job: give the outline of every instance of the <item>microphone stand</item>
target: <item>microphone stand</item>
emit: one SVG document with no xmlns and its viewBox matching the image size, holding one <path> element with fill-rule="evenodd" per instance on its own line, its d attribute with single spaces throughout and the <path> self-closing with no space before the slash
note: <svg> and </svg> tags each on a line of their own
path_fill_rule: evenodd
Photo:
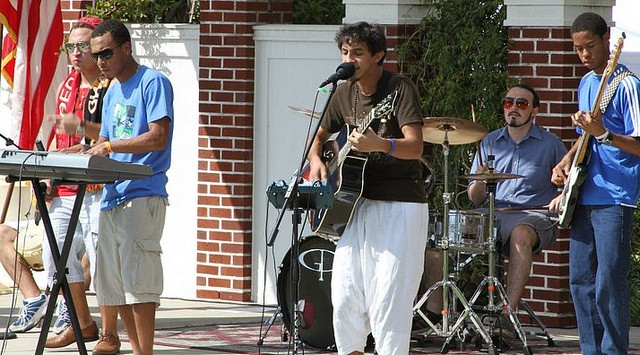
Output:
<svg viewBox="0 0 640 355">
<path fill-rule="evenodd" d="M 290 255 L 291 281 L 291 293 L 292 305 L 289 329 L 293 334 L 293 354 L 298 354 L 298 347 L 301 341 L 299 330 L 300 321 L 299 308 L 298 304 L 299 298 L 298 286 L 299 280 L 299 268 L 298 264 L 299 250 L 299 244 L 297 241 L 299 230 L 299 225 L 301 222 L 302 210 L 299 205 L 298 187 L 302 179 L 300 175 L 302 172 L 313 143 L 313 139 L 306 144 L 304 153 L 297 169 L 292 176 L 287 190 L 285 194 L 283 207 L 280 211 L 270 238 L 267 244 L 268 247 L 272 247 L 279 232 L 279 228 L 285 212 L 289 206 L 292 211 L 292 247 Z M 316 136 L 327 110 L 330 101 L 337 87 L 337 78 L 332 84 L 331 88 L 320 117 L 320 121 L 313 132 L 312 137 Z"/>
</svg>

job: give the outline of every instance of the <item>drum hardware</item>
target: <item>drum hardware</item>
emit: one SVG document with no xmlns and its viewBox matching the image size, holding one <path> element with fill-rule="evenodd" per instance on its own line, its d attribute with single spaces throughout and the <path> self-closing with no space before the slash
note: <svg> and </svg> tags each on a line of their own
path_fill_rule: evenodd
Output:
<svg viewBox="0 0 640 355">
<path fill-rule="evenodd" d="M 431 286 L 413 307 L 413 312 L 421 317 L 432 329 L 438 336 L 447 337 L 442 349 L 442 353 L 448 352 L 451 341 L 466 320 L 470 319 L 489 347 L 489 354 L 496 354 L 496 350 L 489 333 L 484 327 L 481 320 L 473 310 L 461 291 L 449 274 L 449 238 L 442 237 L 440 245 L 443 253 L 442 274 L 442 279 Z M 442 118 L 434 117 L 424 119 L 423 132 L 423 137 L 425 141 L 433 143 L 441 143 L 443 148 L 443 161 L 444 181 L 443 202 L 444 206 L 443 215 L 449 217 L 449 205 L 451 201 L 451 194 L 448 190 L 448 168 L 449 148 L 450 144 L 466 144 L 482 138 L 488 132 L 485 128 L 475 122 L 452 118 Z M 429 297 L 438 287 L 442 287 L 442 318 L 441 327 L 438 327 L 429 320 L 427 316 L 421 309 Z M 464 308 L 461 314 L 453 326 L 449 326 L 449 319 L 452 315 L 449 306 L 449 292 L 453 293 L 454 298 L 457 298 Z M 449 235 L 449 222 L 442 224 L 443 237 Z M 449 132 L 453 136 L 450 142 Z"/>
<path fill-rule="evenodd" d="M 297 300 L 299 300 L 298 286 L 299 278 L 299 267 L 297 261 L 299 254 L 299 244 L 297 241 L 299 234 L 299 226 L 302 220 L 303 207 L 300 206 L 299 190 L 299 186 L 301 182 L 301 174 L 304 170 L 305 164 L 312 147 L 312 142 L 307 142 L 299 163 L 297 169 L 292 176 L 286 190 L 281 205 L 287 207 L 280 209 L 273 229 L 267 245 L 269 247 L 273 247 L 283 218 L 286 210 L 290 209 L 292 212 L 292 227 L 291 240 L 292 248 L 290 257 L 291 261 L 291 285 L 293 285 L 290 294 L 295 301 L 291 306 L 291 313 L 290 330 L 293 336 L 292 343 L 293 345 L 292 354 L 298 354 L 302 341 L 300 334 L 300 311 Z M 337 80 L 333 84 L 330 90 L 322 112 L 319 117 L 324 117 L 329 103 L 337 87 Z M 317 135 L 320 125 L 316 125 L 315 130 L 311 132 L 310 137 L 314 137 Z M 313 194 L 312 190 L 309 194 Z"/>
<path fill-rule="evenodd" d="M 448 145 L 458 145 L 472 143 L 481 140 L 489 131 L 480 124 L 470 120 L 448 117 L 426 117 L 423 121 L 423 125 L 422 129 L 423 135 L 423 140 L 430 143 L 439 144 L 446 141 Z"/>
<path fill-rule="evenodd" d="M 491 169 L 490 169 L 482 173 L 465 175 L 460 176 L 460 178 L 465 179 L 476 180 L 480 181 L 496 183 L 500 180 L 511 179 L 523 178 L 524 176 L 520 175 L 504 173 L 499 173 L 495 172 Z"/>
<path fill-rule="evenodd" d="M 494 173 L 493 167 L 494 155 L 488 155 L 487 164 L 489 171 L 479 174 L 466 175 L 462 178 L 481 180 L 485 182 L 488 194 L 489 208 L 489 239 L 488 246 L 489 250 L 488 255 L 488 275 L 484 277 L 469 301 L 469 305 L 474 305 L 486 284 L 488 296 L 488 304 L 484 309 L 491 314 L 498 316 L 506 309 L 510 321 L 513 325 L 517 333 L 517 335 L 523 343 L 524 352 L 528 355 L 532 354 L 530 347 L 528 346 L 526 336 L 516 315 L 509 302 L 505 288 L 495 275 L 496 254 L 496 236 L 497 230 L 494 225 L 495 203 L 495 192 L 498 180 L 518 178 L 522 176 L 511 176 L 515 174 Z M 495 294 L 496 290 L 502 302 L 502 307 L 498 307 L 495 302 Z M 494 322 L 490 325 L 493 329 Z"/>
<path fill-rule="evenodd" d="M 267 321 L 262 324 L 266 327 L 264 331 L 265 332 L 262 332 L 260 337 L 256 344 L 260 348 L 263 344 L 269 331 L 279 316 L 282 321 L 284 325 L 284 321 L 282 315 L 282 310 L 280 306 L 278 306 L 274 312 Z M 288 341 L 287 340 L 285 334 L 283 333 L 281 340 L 284 342 Z"/>
</svg>

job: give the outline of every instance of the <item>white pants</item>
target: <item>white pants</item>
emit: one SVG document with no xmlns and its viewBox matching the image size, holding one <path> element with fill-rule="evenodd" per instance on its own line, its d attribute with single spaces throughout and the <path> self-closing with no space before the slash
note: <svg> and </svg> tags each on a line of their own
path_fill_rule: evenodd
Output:
<svg viewBox="0 0 640 355">
<path fill-rule="evenodd" d="M 337 244 L 332 269 L 332 303 L 334 308 L 333 319 L 335 339 L 339 354 L 347 354 L 354 351 L 363 352 L 368 334 L 372 333 L 376 343 L 376 349 L 379 355 L 408 354 L 412 321 L 412 310 L 422 275 L 428 228 L 428 205 L 426 204 L 360 199 L 352 220 Z"/>
</svg>

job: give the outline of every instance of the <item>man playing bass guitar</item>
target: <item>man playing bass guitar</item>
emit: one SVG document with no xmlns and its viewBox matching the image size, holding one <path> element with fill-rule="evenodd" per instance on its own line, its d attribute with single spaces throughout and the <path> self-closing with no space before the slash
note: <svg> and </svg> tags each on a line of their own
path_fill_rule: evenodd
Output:
<svg viewBox="0 0 640 355">
<path fill-rule="evenodd" d="M 357 201 L 353 214 L 337 244 L 333 264 L 332 286 L 333 322 L 336 343 L 339 354 L 363 354 L 368 333 L 374 336 L 378 354 L 408 354 L 409 348 L 413 301 L 417 293 L 422 271 L 427 235 L 428 206 L 420 158 L 423 150 L 422 119 L 418 89 L 409 79 L 383 69 L 382 64 L 386 54 L 386 39 L 381 26 L 360 22 L 343 26 L 335 36 L 344 63 L 352 63 L 356 69 L 352 78 L 338 86 L 314 139 L 308 158 L 310 163 L 309 178 L 313 180 L 329 180 L 331 174 L 323 159 L 323 145 L 331 135 L 348 125 L 361 125 L 368 112 L 391 93 L 396 93 L 397 107 L 392 114 L 374 122 L 360 133 L 357 128 L 349 132 L 348 141 L 354 153 L 366 157 L 367 161 L 364 167 L 362 195 Z"/>
<path fill-rule="evenodd" d="M 573 44 L 582 63 L 591 70 L 582 79 L 578 88 L 578 99 L 579 111 L 572 116 L 573 124 L 579 128 L 579 133 L 585 132 L 592 137 L 587 143 L 591 154 L 586 164 L 586 175 L 580 189 L 571 221 L 570 242 L 570 287 L 575 308 L 580 338 L 581 351 L 585 354 L 628 354 L 630 322 L 630 304 L 628 283 L 627 279 L 630 265 L 630 243 L 634 210 L 640 194 L 640 82 L 622 65 L 616 65 L 607 85 L 612 86 L 615 81 L 619 83 L 607 106 L 599 105 L 595 112 L 601 111 L 601 115 L 592 115 L 601 79 L 608 66 L 610 32 L 606 20 L 594 13 L 583 13 L 576 18 L 571 29 Z M 560 184 L 566 181 L 577 149 L 575 145 L 553 170 L 552 181 Z M 556 198 L 550 207 L 559 213 L 563 207 Z M 604 97 L 608 96 L 606 88 Z"/>
</svg>

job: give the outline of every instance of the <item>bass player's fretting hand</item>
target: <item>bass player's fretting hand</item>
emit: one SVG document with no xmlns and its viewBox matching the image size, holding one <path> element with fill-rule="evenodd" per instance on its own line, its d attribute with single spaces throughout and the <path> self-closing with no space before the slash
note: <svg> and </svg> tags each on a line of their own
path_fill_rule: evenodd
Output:
<svg viewBox="0 0 640 355">
<path fill-rule="evenodd" d="M 591 135 L 596 137 L 606 133 L 606 129 L 604 128 L 602 120 L 598 117 L 593 117 L 590 112 L 578 111 L 571 117 L 573 125 L 579 127 L 586 132 Z"/>
</svg>

